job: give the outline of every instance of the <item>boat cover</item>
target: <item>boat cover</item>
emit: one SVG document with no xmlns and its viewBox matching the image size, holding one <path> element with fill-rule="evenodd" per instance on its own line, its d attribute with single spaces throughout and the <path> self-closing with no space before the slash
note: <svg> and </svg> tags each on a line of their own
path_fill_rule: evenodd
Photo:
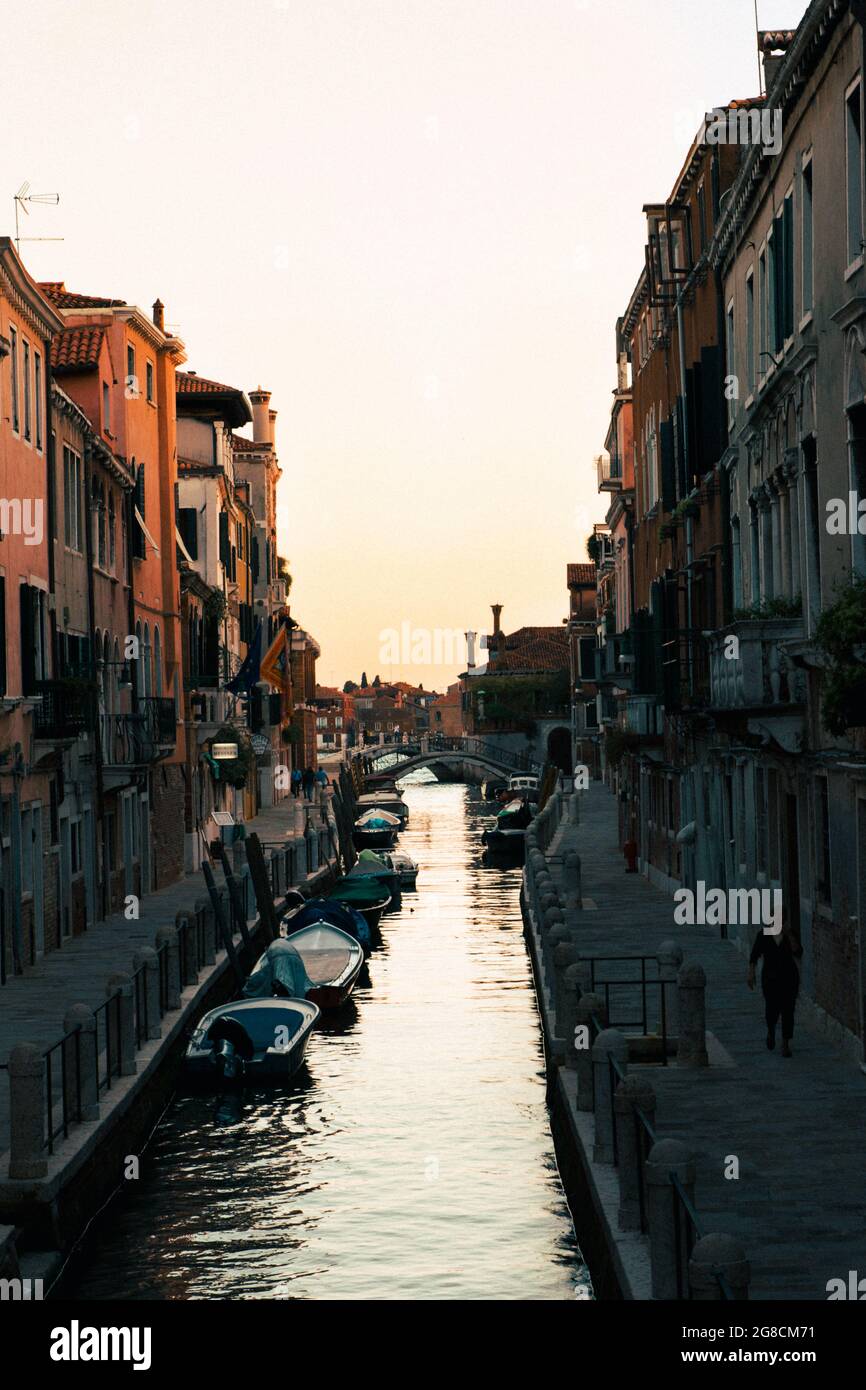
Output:
<svg viewBox="0 0 866 1390">
<path fill-rule="evenodd" d="M 330 894 L 332 900 L 348 903 L 359 908 L 372 907 L 385 901 L 390 895 L 388 888 L 377 875 L 363 874 L 355 877 L 347 877 L 337 882 Z"/>
<path fill-rule="evenodd" d="M 318 897 L 309 899 L 301 909 L 290 917 L 285 923 L 289 940 L 292 933 L 303 927 L 323 920 L 341 929 L 367 947 L 371 946 L 371 937 L 370 930 L 365 918 L 352 907 L 345 905 L 340 901 Z"/>
<path fill-rule="evenodd" d="M 312 984 L 301 956 L 288 939 L 278 939 L 271 943 L 257 964 L 256 968 L 246 981 L 242 993 L 247 998 L 262 998 L 273 997 L 275 986 L 279 986 L 278 993 L 284 992 L 290 997 L 304 999 Z"/>
<path fill-rule="evenodd" d="M 356 828 L 365 830 L 390 829 L 401 825 L 400 818 L 380 808 L 373 808 L 358 818 L 355 823 Z"/>
<path fill-rule="evenodd" d="M 528 826 L 533 818 L 528 804 L 518 799 L 506 804 L 496 817 L 501 828 L 522 828 Z"/>
<path fill-rule="evenodd" d="M 358 856 L 359 862 L 372 865 L 377 865 L 386 868 L 387 866 L 383 858 L 372 849 L 367 848 L 362 850 Z"/>
</svg>

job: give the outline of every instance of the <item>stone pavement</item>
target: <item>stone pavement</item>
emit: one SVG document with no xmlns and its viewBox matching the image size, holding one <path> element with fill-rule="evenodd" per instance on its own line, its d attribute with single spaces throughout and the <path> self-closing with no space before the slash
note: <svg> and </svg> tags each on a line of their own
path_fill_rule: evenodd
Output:
<svg viewBox="0 0 866 1390">
<path fill-rule="evenodd" d="M 827 1280 L 847 1277 L 850 1269 L 866 1275 L 866 1074 L 828 1041 L 797 1023 L 791 1060 L 766 1049 L 762 993 L 746 988 L 746 962 L 732 941 L 720 940 L 718 928 L 676 925 L 673 899 L 650 885 L 640 874 L 627 874 L 618 842 L 615 799 L 600 782 L 580 795 L 580 825 L 562 822 L 550 847 L 552 876 L 562 882 L 555 857 L 573 848 L 581 855 L 584 910 L 566 915 L 583 955 L 653 955 L 662 941 L 674 939 L 681 945 L 686 962 L 699 962 L 705 971 L 710 1067 L 696 1071 L 659 1066 L 641 1067 L 657 1093 L 656 1129 L 659 1138 L 680 1138 L 693 1148 L 697 1167 L 695 1202 L 703 1230 L 725 1232 L 741 1241 L 752 1267 L 751 1297 L 758 1299 L 825 1299 Z M 724 1178 L 729 1155 L 739 1159 L 739 1179 Z M 615 1025 L 619 998 L 615 993 L 611 1016 Z M 599 974 L 611 976 L 614 970 L 599 966 Z"/>
<path fill-rule="evenodd" d="M 62 949 L 48 953 L 21 976 L 10 976 L 0 991 L 0 1154 L 9 1146 L 9 1074 L 3 1067 L 17 1042 L 31 1042 L 46 1047 L 62 1037 L 64 1016 L 71 1003 L 83 1003 L 92 1008 L 105 1001 L 107 979 L 116 972 L 131 972 L 134 953 L 143 946 L 153 946 L 156 930 L 163 925 L 174 925 L 177 912 L 193 909 L 196 900 L 208 896 L 200 868 L 170 885 L 141 899 L 139 920 L 128 920 L 121 911 L 91 926 L 87 931 L 64 942 Z M 295 832 L 295 802 L 289 801 L 263 811 L 245 827 L 258 834 L 264 845 L 289 840 Z M 218 885 L 224 878 L 219 868 L 214 872 Z"/>
</svg>

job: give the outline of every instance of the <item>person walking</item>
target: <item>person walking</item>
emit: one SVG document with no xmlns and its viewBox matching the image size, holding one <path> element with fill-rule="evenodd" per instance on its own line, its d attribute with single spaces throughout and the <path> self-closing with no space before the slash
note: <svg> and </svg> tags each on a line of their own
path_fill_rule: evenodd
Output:
<svg viewBox="0 0 866 1390">
<path fill-rule="evenodd" d="M 303 773 L 303 782 L 304 794 L 306 799 L 311 801 L 313 800 L 314 774 L 312 767 L 307 766 Z"/>
<path fill-rule="evenodd" d="M 319 767 L 315 775 L 315 778 L 319 785 L 323 795 L 325 789 L 328 785 L 328 777 L 323 767 Z"/>
<path fill-rule="evenodd" d="M 293 796 L 296 798 L 300 796 L 302 784 L 302 771 L 298 768 L 293 768 L 291 774 L 291 788 Z"/>
<path fill-rule="evenodd" d="M 766 1046 L 770 1050 L 774 1049 L 777 1022 L 781 1019 L 782 1041 L 781 1056 L 788 1058 L 792 1056 L 791 1046 L 794 1024 L 794 1014 L 800 979 L 798 961 L 803 955 L 802 946 L 783 921 L 781 931 L 770 934 L 760 929 L 751 952 L 747 976 L 748 988 L 755 989 L 757 963 L 762 961 L 761 984 L 764 997 L 767 1028 Z"/>
</svg>

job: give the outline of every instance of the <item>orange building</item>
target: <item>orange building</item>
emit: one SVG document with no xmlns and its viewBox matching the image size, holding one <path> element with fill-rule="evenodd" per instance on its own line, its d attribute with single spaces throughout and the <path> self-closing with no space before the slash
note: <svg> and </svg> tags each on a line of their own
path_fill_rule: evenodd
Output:
<svg viewBox="0 0 866 1390">
<path fill-rule="evenodd" d="M 165 331 L 162 303 L 155 301 L 152 319 L 125 301 L 71 292 L 60 282 L 40 286 L 67 329 L 78 328 L 94 343 L 85 368 L 64 376 L 64 388 L 85 414 L 99 438 L 133 475 L 135 485 L 127 524 L 132 602 L 129 631 L 120 635 L 118 665 L 111 665 L 110 698 L 118 700 L 131 675 L 133 717 L 125 725 L 130 736 L 119 762 L 106 768 L 108 783 L 132 782 L 132 794 L 123 798 L 119 850 L 127 893 L 146 893 L 178 878 L 183 873 L 184 755 L 183 723 L 179 723 L 182 674 L 179 577 L 176 561 L 175 485 L 177 480 L 175 370 L 186 359 L 182 342 Z"/>
</svg>

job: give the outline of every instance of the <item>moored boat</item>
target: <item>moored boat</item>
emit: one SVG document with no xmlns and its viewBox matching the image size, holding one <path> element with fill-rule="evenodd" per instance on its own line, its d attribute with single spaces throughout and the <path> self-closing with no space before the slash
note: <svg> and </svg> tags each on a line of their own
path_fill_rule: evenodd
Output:
<svg viewBox="0 0 866 1390">
<path fill-rule="evenodd" d="M 363 874 L 357 875 L 350 874 L 336 882 L 329 894 L 330 899 L 353 908 L 362 914 L 372 932 L 376 931 L 383 913 L 387 911 L 392 901 L 391 896 L 384 884 L 374 875 Z"/>
<path fill-rule="evenodd" d="M 317 897 L 299 901 L 293 905 L 288 903 L 280 922 L 281 935 L 290 940 L 293 933 L 301 928 L 322 920 L 336 926 L 360 942 L 365 954 L 369 954 L 372 944 L 370 926 L 362 913 L 348 903 L 322 897 Z"/>
<path fill-rule="evenodd" d="M 185 1070 L 190 1077 L 200 1081 L 225 1084 L 240 1084 L 245 1081 L 270 1080 L 285 1081 L 295 1074 L 303 1062 L 309 1035 L 320 1015 L 318 1004 L 303 998 L 256 998 L 222 1005 L 208 1012 L 201 1020 L 192 1035 L 185 1057 Z"/>
<path fill-rule="evenodd" d="M 281 938 L 271 943 L 259 960 L 244 987 L 244 995 L 248 997 L 268 997 L 283 988 L 286 971 L 290 968 L 293 981 L 297 968 L 291 957 L 299 958 L 307 978 L 306 997 L 323 1009 L 334 1008 L 344 1003 L 353 990 L 364 962 L 364 954 L 360 943 L 341 929 L 320 919 L 293 932 L 290 938 Z"/>
<path fill-rule="evenodd" d="M 399 791 L 395 788 L 378 788 L 372 792 L 366 792 L 357 798 L 357 806 L 359 813 L 371 809 L 383 810 L 398 817 L 403 827 L 408 823 L 409 815 L 408 807 Z"/>
<path fill-rule="evenodd" d="M 401 889 L 415 889 L 417 885 L 417 877 L 419 869 L 417 862 L 412 859 L 410 855 L 400 850 L 393 849 L 382 853 L 382 857 L 386 864 L 391 867 L 398 879 Z"/>
<path fill-rule="evenodd" d="M 490 852 L 522 859 L 525 849 L 525 832 L 532 819 L 532 812 L 527 801 L 516 799 L 507 803 L 497 815 L 494 825 L 485 830 L 482 836 L 482 841 Z"/>
<path fill-rule="evenodd" d="M 353 827 L 353 840 L 358 847 L 381 848 L 389 848 L 393 845 L 396 835 L 403 825 L 398 817 L 378 807 L 373 807 L 357 818 Z"/>
</svg>

